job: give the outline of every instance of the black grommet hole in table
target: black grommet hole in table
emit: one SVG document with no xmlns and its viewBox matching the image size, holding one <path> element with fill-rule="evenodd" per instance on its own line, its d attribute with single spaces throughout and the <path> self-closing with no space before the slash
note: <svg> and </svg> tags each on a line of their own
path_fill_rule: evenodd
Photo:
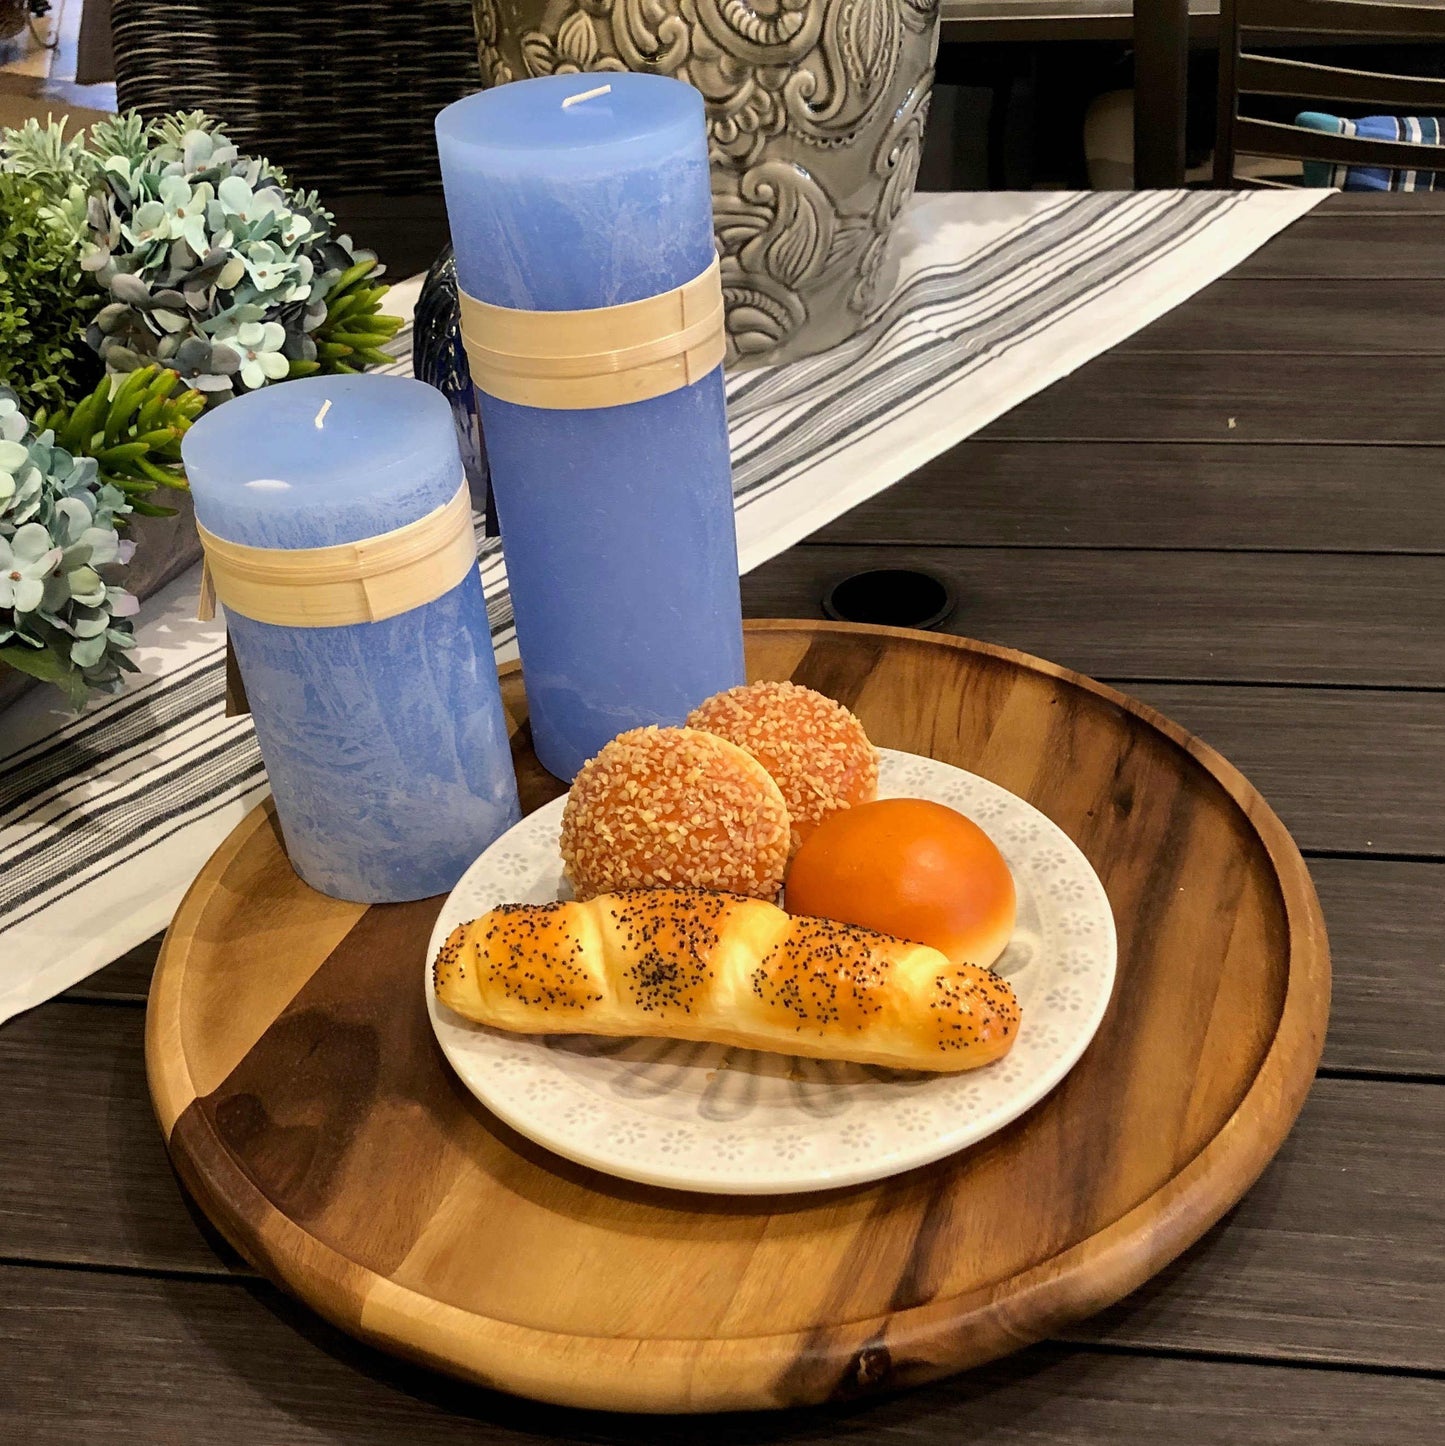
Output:
<svg viewBox="0 0 1445 1446">
<path fill-rule="evenodd" d="M 916 569 L 871 569 L 843 578 L 828 589 L 822 599 L 823 613 L 832 620 L 925 629 L 937 628 L 948 619 L 956 607 L 953 591 L 944 580 Z"/>
</svg>

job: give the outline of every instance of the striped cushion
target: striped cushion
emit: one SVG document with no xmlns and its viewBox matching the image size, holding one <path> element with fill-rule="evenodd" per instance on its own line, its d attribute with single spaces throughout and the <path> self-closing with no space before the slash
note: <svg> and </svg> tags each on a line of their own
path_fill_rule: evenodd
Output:
<svg viewBox="0 0 1445 1446">
<path fill-rule="evenodd" d="M 1331 165 L 1323 162 L 1305 162 L 1304 183 L 1309 186 L 1342 188 L 1347 191 L 1417 191 L 1432 190 L 1445 188 L 1445 173 L 1371 167 Z M 1296 116 L 1295 124 L 1303 128 L 1362 139 L 1441 145 L 1441 121 L 1437 118 L 1426 118 L 1377 116 L 1351 120 L 1315 112 L 1303 112 Z"/>
</svg>

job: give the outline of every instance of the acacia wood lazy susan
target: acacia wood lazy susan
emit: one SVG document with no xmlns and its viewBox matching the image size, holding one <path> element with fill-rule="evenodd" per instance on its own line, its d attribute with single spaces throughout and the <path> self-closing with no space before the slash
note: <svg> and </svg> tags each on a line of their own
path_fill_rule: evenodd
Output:
<svg viewBox="0 0 1445 1446">
<path fill-rule="evenodd" d="M 1298 849 L 1262 797 L 1224 758 L 1144 705 L 1052 664 L 963 639 L 847 625 L 780 621 L 747 625 L 750 675 L 802 681 L 852 706 L 878 744 L 939 758 L 998 783 L 1040 808 L 1080 846 L 1107 889 L 1118 929 L 1118 976 L 1096 1039 L 1064 1081 L 1033 1110 L 974 1148 L 889 1180 L 819 1194 L 739 1198 L 666 1192 L 592 1172 L 537 1148 L 488 1115 L 452 1074 L 433 1038 L 418 980 L 440 899 L 370 909 L 314 894 L 290 871 L 269 805 L 252 812 L 206 866 L 176 915 L 152 983 L 146 1062 L 156 1110 L 178 1171 L 208 1216 L 252 1263 L 335 1323 L 372 1343 L 490 1386 L 561 1403 L 628 1410 L 689 1411 L 796 1405 L 925 1380 L 1003 1355 L 1127 1294 L 1190 1244 L 1245 1192 L 1286 1136 L 1314 1076 L 1329 1007 L 1329 955 L 1319 906 Z M 560 792 L 529 751 L 521 678 L 503 677 L 525 809 Z"/>
</svg>

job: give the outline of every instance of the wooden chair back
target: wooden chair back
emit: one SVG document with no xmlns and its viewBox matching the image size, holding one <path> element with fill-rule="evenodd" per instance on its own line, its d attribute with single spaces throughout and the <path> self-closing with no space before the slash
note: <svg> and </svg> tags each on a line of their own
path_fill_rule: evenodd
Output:
<svg viewBox="0 0 1445 1446">
<path fill-rule="evenodd" d="M 1445 3 L 1400 4 L 1389 0 L 1221 0 L 1219 117 L 1214 176 L 1216 185 L 1232 186 L 1239 155 L 1404 170 L 1445 170 L 1445 148 L 1330 134 L 1240 114 L 1241 97 L 1283 97 L 1328 108 L 1369 106 L 1395 114 L 1445 113 L 1445 81 L 1377 73 L 1257 53 L 1256 47 L 1292 48 L 1321 44 L 1361 44 L 1445 40 Z"/>
</svg>

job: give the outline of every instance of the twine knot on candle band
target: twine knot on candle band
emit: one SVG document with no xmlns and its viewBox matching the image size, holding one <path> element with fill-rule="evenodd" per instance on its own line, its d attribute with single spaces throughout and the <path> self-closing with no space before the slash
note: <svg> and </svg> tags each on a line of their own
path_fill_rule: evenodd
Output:
<svg viewBox="0 0 1445 1446">
<path fill-rule="evenodd" d="M 474 384 L 489 395 L 508 402 L 545 409 L 577 410 L 626 404 L 659 396 L 698 382 L 721 364 L 725 353 L 724 305 L 717 257 L 699 276 L 670 291 L 616 306 L 568 311 L 533 311 L 494 306 L 462 292 L 459 297 L 462 335 Z"/>
<path fill-rule="evenodd" d="M 219 537 L 197 524 L 205 556 L 198 619 L 212 619 L 216 602 L 252 620 L 284 626 L 331 627 L 385 620 L 429 603 L 451 591 L 475 568 L 477 558 L 468 487 L 464 481 L 450 500 L 415 521 L 388 532 L 353 542 L 317 548 L 287 549 L 244 546 Z"/>
</svg>

